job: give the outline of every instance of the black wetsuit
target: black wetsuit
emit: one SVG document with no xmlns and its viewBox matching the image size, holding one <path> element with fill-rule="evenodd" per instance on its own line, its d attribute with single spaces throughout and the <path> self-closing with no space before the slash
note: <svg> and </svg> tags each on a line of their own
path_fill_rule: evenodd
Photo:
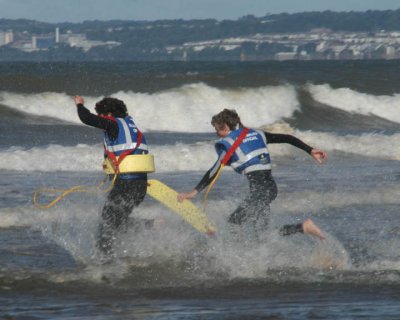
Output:
<svg viewBox="0 0 400 320">
<path fill-rule="evenodd" d="M 277 196 L 278 191 L 276 183 L 271 173 L 271 170 L 259 170 L 245 174 L 249 182 L 249 193 L 236 209 L 230 216 L 228 222 L 235 224 L 249 227 L 256 233 L 263 232 L 268 225 L 270 218 L 270 204 Z M 276 134 L 264 132 L 266 138 L 267 144 L 284 143 L 290 144 L 310 154 L 312 148 L 294 136 L 285 134 Z M 210 169 L 206 173 L 195 188 L 199 192 L 206 188 L 211 182 L 217 174 L 215 166 L 220 164 L 221 159 L 218 159 L 215 165 Z M 280 234 L 284 235 L 288 235 L 299 232 L 303 232 L 302 224 L 286 225 L 280 229 Z"/>
<path fill-rule="evenodd" d="M 134 208 L 138 206 L 143 200 L 146 194 L 147 188 L 147 174 L 119 174 L 116 179 L 113 188 L 109 193 L 102 210 L 102 221 L 100 224 L 98 232 L 98 248 L 104 253 L 109 255 L 112 251 L 113 241 L 118 231 L 126 231 L 128 221 L 128 217 Z M 105 130 L 108 135 L 111 139 L 118 137 L 118 124 L 110 119 L 103 118 L 93 114 L 85 107 L 80 103 L 77 108 L 80 120 L 85 124 L 94 127 Z"/>
</svg>

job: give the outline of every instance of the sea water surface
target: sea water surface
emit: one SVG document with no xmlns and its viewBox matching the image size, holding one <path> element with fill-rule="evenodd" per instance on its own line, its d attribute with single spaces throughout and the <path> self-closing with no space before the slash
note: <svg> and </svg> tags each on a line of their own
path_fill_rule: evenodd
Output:
<svg viewBox="0 0 400 320">
<path fill-rule="evenodd" d="M 400 319 L 400 69 L 398 61 L 324 61 L 320 62 L 279 62 L 235 63 L 231 62 L 173 63 L 0 63 L 0 316 L 4 319 Z M 176 215 L 149 197 L 131 214 L 132 218 L 155 219 L 158 223 L 152 228 L 139 228 L 134 224 L 117 238 L 115 259 L 103 264 L 96 250 L 96 231 L 105 197 L 104 192 L 71 194 L 48 210 L 34 209 L 33 194 L 39 188 L 67 188 L 77 185 L 94 186 L 102 181 L 102 131 L 80 124 L 72 95 L 83 95 L 89 110 L 104 96 L 112 96 L 124 100 L 130 113 L 144 134 L 155 158 L 157 171 L 149 176 L 165 183 L 178 191 L 190 191 L 216 159 L 213 145 L 217 138 L 210 124 L 210 118 L 224 108 L 237 109 L 245 126 L 294 135 L 309 144 L 328 152 L 329 160 L 326 165 L 317 165 L 308 154 L 289 145 L 269 145 L 279 196 L 272 204 L 272 221 L 261 242 L 249 243 L 239 234 L 232 233 L 227 218 L 247 192 L 247 180 L 226 167 L 209 195 L 206 213 L 219 229 L 213 238 L 199 233 Z M 327 234 L 324 241 L 300 234 L 282 238 L 276 230 L 283 224 L 300 222 L 309 217 Z M 193 201 L 201 207 L 203 194 Z M 51 201 L 52 197 L 41 197 L 41 201 Z"/>
</svg>

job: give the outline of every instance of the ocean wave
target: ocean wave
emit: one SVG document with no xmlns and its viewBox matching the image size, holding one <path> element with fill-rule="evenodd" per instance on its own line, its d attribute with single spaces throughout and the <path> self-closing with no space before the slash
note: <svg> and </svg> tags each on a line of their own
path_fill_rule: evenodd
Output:
<svg viewBox="0 0 400 320">
<path fill-rule="evenodd" d="M 371 133 L 359 135 L 348 135 L 340 136 L 329 133 L 306 131 L 297 133 L 295 135 L 307 143 L 315 147 L 329 151 L 339 151 L 344 153 L 358 155 L 370 158 L 393 160 L 400 160 L 400 148 L 396 147 L 400 145 L 400 133 L 389 135 Z"/>
<path fill-rule="evenodd" d="M 400 113 L 398 109 L 400 102 L 400 94 L 395 94 L 391 96 L 385 95 L 376 96 L 371 94 L 361 93 L 348 88 L 342 88 L 334 89 L 329 84 L 317 85 L 313 85 L 309 84 L 307 89 L 315 100 L 319 102 L 350 113 L 366 115 L 372 115 L 394 122 L 400 123 Z"/>
<path fill-rule="evenodd" d="M 142 131 L 152 130 L 184 132 L 207 132 L 211 130 L 210 121 L 212 116 L 225 108 L 236 109 L 241 116 L 243 122 L 252 126 L 259 126 L 273 122 L 292 115 L 299 107 L 296 90 L 293 86 L 288 85 L 253 88 L 231 89 L 220 89 L 200 83 L 186 85 L 177 88 L 154 93 L 141 93 L 121 91 L 111 95 L 124 101 L 128 108 L 129 113 L 135 118 Z M 81 124 L 71 97 L 64 93 L 47 92 L 32 94 L 20 94 L 8 92 L 0 92 L 0 103 L 14 110 L 37 116 L 46 116 L 72 123 Z M 95 103 L 103 97 L 85 97 L 85 105 L 92 110 Z"/>
<path fill-rule="evenodd" d="M 355 91 L 348 88 L 333 89 L 329 84 L 317 85 L 310 84 L 300 88 L 290 84 L 252 88 L 221 89 L 201 83 L 195 83 L 153 93 L 144 93 L 129 91 L 120 91 L 110 95 L 125 101 L 129 112 L 137 122 L 142 131 L 207 132 L 211 132 L 210 118 L 224 108 L 236 109 L 240 115 L 243 123 L 251 127 L 256 127 L 290 119 L 299 128 L 313 128 L 317 130 L 329 128 L 333 131 L 339 131 L 344 128 L 349 134 L 351 129 L 369 132 L 376 130 L 389 128 L 395 132 L 396 124 L 400 122 L 400 114 L 397 107 L 400 102 L 400 95 L 396 94 L 392 96 L 376 96 Z M 10 110 L 1 110 L 6 116 L 10 116 L 11 112 L 22 112 L 25 118 L 29 115 L 36 123 L 39 118 L 45 124 L 54 124 L 54 120 L 82 125 L 78 117 L 71 97 L 64 93 L 46 92 L 31 94 L 22 94 L 3 91 L 0 95 L 0 103 Z M 86 106 L 93 111 L 93 105 L 103 97 L 92 97 L 85 97 Z M 304 91 L 309 95 L 311 100 L 304 98 Z"/>
<path fill-rule="evenodd" d="M 0 164 L 0 169 L 6 170 L 51 172 L 58 171 L 97 171 L 102 169 L 102 144 L 94 145 L 79 144 L 75 146 L 50 145 L 42 148 L 36 147 L 28 149 L 16 147 L 1 150 L 0 155 L 3 160 Z M 400 149 L 394 146 L 400 145 L 400 134 L 389 135 L 371 134 L 339 136 L 328 133 L 305 131 L 294 131 L 294 135 L 312 146 L 331 152 L 339 151 L 345 153 L 367 157 L 391 160 L 400 160 Z M 156 172 L 163 172 L 208 170 L 216 160 L 216 156 L 212 142 L 200 142 L 192 144 L 181 144 L 158 146 L 152 146 L 150 152 L 155 155 Z M 288 156 L 294 153 L 295 148 L 286 144 L 275 144 L 269 146 L 272 157 L 279 156 Z"/>
<path fill-rule="evenodd" d="M 326 209 L 339 208 L 344 208 L 354 206 L 387 204 L 388 205 L 399 205 L 400 201 L 399 197 L 400 191 L 400 187 L 385 186 L 369 190 L 356 191 L 350 190 L 339 191 L 337 190 L 329 190 L 329 192 L 305 191 L 292 192 L 287 195 L 281 194 L 282 202 L 278 199 L 273 204 L 274 209 L 278 212 L 285 212 L 297 214 L 300 212 L 312 212 L 316 213 Z"/>
</svg>

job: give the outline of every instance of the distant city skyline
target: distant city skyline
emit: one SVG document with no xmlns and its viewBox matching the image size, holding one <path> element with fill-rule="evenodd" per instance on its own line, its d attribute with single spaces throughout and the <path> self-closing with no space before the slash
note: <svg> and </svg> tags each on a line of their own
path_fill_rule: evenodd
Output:
<svg viewBox="0 0 400 320">
<path fill-rule="evenodd" d="M 328 10 L 342 12 L 347 11 L 392 10 L 400 9 L 400 0 L 394 0 L 302 0 L 206 0 L 0 0 L 0 18 L 15 19 L 28 19 L 51 23 L 64 22 L 81 22 L 87 20 L 147 20 L 178 19 L 204 19 L 211 18 L 220 20 L 229 19 L 235 20 L 246 15 L 263 16 L 267 14 L 304 12 L 309 11 L 323 11 Z"/>
</svg>

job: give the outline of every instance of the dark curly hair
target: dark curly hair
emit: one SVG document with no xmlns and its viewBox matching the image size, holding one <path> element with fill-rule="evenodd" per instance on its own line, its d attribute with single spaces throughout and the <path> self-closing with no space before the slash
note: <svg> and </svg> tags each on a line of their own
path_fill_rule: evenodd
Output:
<svg viewBox="0 0 400 320">
<path fill-rule="evenodd" d="M 95 107 L 95 111 L 100 115 L 106 115 L 110 113 L 115 117 L 119 117 L 122 118 L 127 116 L 128 115 L 127 108 L 124 102 L 121 100 L 114 98 L 110 97 L 106 97 L 96 103 Z"/>
<path fill-rule="evenodd" d="M 212 117 L 211 123 L 214 127 L 216 126 L 220 127 L 224 125 L 225 124 L 227 124 L 230 130 L 233 130 L 237 129 L 237 125 L 239 125 L 239 127 L 244 127 L 242 123 L 241 122 L 240 118 L 236 111 L 232 109 L 224 109 L 224 110 L 217 114 Z"/>
</svg>

